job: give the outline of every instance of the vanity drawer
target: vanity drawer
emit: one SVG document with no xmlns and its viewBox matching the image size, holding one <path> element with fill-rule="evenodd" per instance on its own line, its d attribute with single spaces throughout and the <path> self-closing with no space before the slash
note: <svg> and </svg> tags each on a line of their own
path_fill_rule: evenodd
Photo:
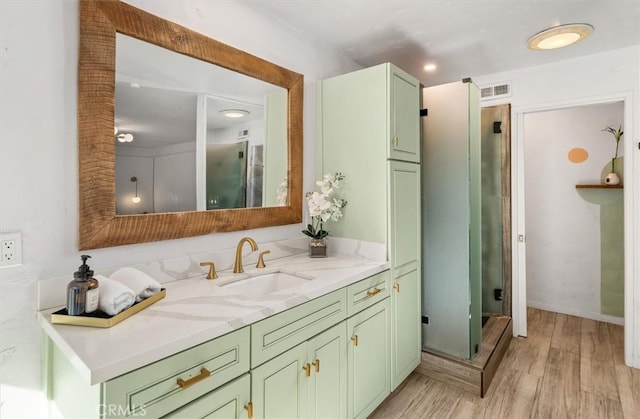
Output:
<svg viewBox="0 0 640 419">
<path fill-rule="evenodd" d="M 376 303 L 382 300 L 390 295 L 390 271 L 387 270 L 358 282 L 347 287 L 347 315 L 351 316 Z"/>
<path fill-rule="evenodd" d="M 250 337 L 249 326 L 199 345 L 106 382 L 103 388 L 104 412 L 106 417 L 120 417 L 126 415 L 144 415 L 148 417 L 157 417 L 165 415 L 241 375 L 249 370 L 249 341 Z"/>
<path fill-rule="evenodd" d="M 346 318 L 346 292 L 344 288 L 295 307 L 251 325 L 251 369 L 255 367 L 336 324 Z"/>
</svg>

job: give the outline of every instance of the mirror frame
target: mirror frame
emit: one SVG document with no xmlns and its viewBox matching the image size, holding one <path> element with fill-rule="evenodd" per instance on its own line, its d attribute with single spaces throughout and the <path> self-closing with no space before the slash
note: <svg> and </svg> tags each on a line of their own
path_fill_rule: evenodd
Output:
<svg viewBox="0 0 640 419">
<path fill-rule="evenodd" d="M 82 250 L 189 237 L 213 233 L 234 231 L 302 222 L 303 110 L 303 75 L 284 68 L 117 0 L 80 0 L 80 40 L 78 74 L 79 235 L 78 248 Z M 114 125 L 116 32 L 124 34 L 194 58 L 208 62 L 287 89 L 288 93 L 288 119 L 287 176 L 289 189 L 287 206 L 278 207 L 250 208 L 133 215 L 115 215 L 115 154 Z"/>
</svg>

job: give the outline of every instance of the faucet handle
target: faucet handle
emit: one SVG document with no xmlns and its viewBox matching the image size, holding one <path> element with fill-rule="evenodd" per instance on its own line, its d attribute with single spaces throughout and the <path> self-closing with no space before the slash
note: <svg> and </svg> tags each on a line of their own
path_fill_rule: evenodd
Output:
<svg viewBox="0 0 640 419">
<path fill-rule="evenodd" d="M 265 268 L 266 266 L 264 260 L 264 255 L 272 253 L 269 251 L 271 250 L 267 250 L 265 251 L 264 251 L 259 254 L 258 261 L 256 265 L 256 268 Z"/>
<path fill-rule="evenodd" d="M 213 262 L 202 262 L 201 261 L 200 266 L 209 266 L 209 271 L 206 278 L 209 279 L 217 279 L 218 277 L 217 273 L 215 269 L 215 266 Z"/>
</svg>

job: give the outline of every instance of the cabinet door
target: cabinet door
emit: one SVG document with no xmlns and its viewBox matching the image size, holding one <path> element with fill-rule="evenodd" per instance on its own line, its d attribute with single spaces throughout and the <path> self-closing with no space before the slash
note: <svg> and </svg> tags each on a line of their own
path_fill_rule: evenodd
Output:
<svg viewBox="0 0 640 419">
<path fill-rule="evenodd" d="M 395 279 L 392 294 L 392 362 L 391 366 L 392 380 L 392 389 L 396 388 L 421 362 L 421 318 L 420 314 L 421 304 L 420 277 L 416 269 Z"/>
<path fill-rule="evenodd" d="M 307 362 L 307 346 L 306 342 L 297 346 L 265 363 L 259 367 L 251 371 L 251 391 L 255 418 L 270 418 L 279 419 L 305 417 L 307 409 L 307 374 L 304 368 Z"/>
<path fill-rule="evenodd" d="M 420 165 L 403 162 L 391 161 L 389 165 L 390 181 L 390 204 L 389 242 L 391 269 L 393 281 L 392 300 L 392 362 L 391 366 L 392 388 L 397 387 L 408 374 L 419 364 L 421 355 L 421 277 L 420 256 L 421 231 L 420 216 L 421 212 L 420 189 Z"/>
<path fill-rule="evenodd" d="M 347 330 L 351 340 L 348 344 L 348 417 L 353 418 L 363 418 L 370 414 L 386 397 L 390 391 L 390 314 L 389 297 L 355 315 L 347 320 Z"/>
<path fill-rule="evenodd" d="M 391 65 L 390 83 L 391 135 L 389 158 L 399 160 L 415 162 L 420 162 L 420 144 L 419 121 L 420 100 L 419 97 L 419 84 L 416 79 Z"/>
<path fill-rule="evenodd" d="M 388 235 L 389 239 L 391 268 L 393 279 L 404 273 L 416 269 L 419 265 L 421 245 L 421 226 L 420 222 L 421 214 L 420 165 L 412 163 L 389 161 L 389 208 L 390 218 Z"/>
<path fill-rule="evenodd" d="M 241 377 L 199 398 L 166 416 L 167 419 L 174 418 L 196 418 L 219 419 L 232 419 L 247 418 L 248 411 L 245 409 L 250 399 L 250 377 L 248 373 Z"/>
<path fill-rule="evenodd" d="M 342 322 L 308 341 L 308 361 L 312 366 L 311 380 L 309 380 L 308 403 L 308 418 L 345 418 L 347 411 L 346 401 L 347 389 L 347 341 L 346 322 Z"/>
</svg>

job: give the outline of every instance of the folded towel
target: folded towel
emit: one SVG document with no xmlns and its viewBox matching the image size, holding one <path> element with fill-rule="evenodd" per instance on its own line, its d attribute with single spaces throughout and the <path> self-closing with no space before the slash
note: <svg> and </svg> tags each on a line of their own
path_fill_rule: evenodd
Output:
<svg viewBox="0 0 640 419">
<path fill-rule="evenodd" d="M 99 306 L 100 310 L 109 315 L 115 315 L 128 308 L 134 304 L 136 296 L 132 290 L 123 284 L 100 275 L 95 276 L 99 284 Z"/>
<path fill-rule="evenodd" d="M 134 268 L 128 267 L 124 267 L 114 272 L 110 277 L 111 279 L 119 282 L 125 285 L 133 291 L 136 296 L 136 301 L 139 302 L 155 294 L 161 290 L 161 284 L 147 274 Z"/>
</svg>

